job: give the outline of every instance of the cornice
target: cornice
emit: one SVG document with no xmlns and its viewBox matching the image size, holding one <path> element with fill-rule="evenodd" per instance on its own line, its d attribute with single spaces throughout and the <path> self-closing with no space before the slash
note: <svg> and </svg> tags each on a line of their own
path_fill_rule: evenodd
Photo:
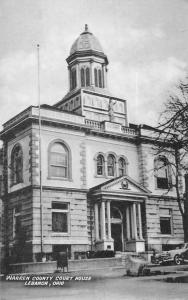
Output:
<svg viewBox="0 0 188 300">
<path fill-rule="evenodd" d="M 136 142 L 136 135 L 132 136 L 110 132 L 100 131 L 96 129 L 92 128 L 85 124 L 81 123 L 76 123 L 68 121 L 63 121 L 63 122 L 49 118 L 45 118 L 43 117 L 40 124 L 55 127 L 64 128 L 68 128 L 79 131 L 83 131 L 88 135 L 96 135 L 104 137 L 122 140 L 129 141 L 135 144 Z M 14 138 L 15 134 L 21 130 L 22 130 L 33 124 L 38 124 L 39 121 L 37 116 L 32 116 L 34 117 L 29 117 L 23 120 L 11 127 L 6 130 L 5 128 L 0 134 L 0 138 L 3 140 L 11 139 Z"/>
<path fill-rule="evenodd" d="M 105 60 L 106 65 L 108 65 L 108 60 L 107 56 L 103 53 L 95 50 L 86 50 L 82 51 L 77 51 L 70 55 L 66 60 L 68 64 L 73 60 L 80 57 L 94 56 L 102 58 Z"/>
</svg>

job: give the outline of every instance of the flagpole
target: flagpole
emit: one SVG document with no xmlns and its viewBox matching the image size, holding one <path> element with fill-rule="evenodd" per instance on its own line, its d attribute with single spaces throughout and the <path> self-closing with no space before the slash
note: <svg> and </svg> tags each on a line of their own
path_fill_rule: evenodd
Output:
<svg viewBox="0 0 188 300">
<path fill-rule="evenodd" d="M 37 67 L 38 75 L 38 106 L 39 124 L 39 169 L 40 187 L 40 245 L 41 255 L 41 259 L 42 261 L 43 253 L 43 206 L 42 195 L 43 191 L 42 184 L 42 163 L 41 159 L 42 155 L 41 146 L 41 113 L 40 94 L 40 46 L 38 43 L 37 48 L 37 59 L 38 65 L 37 63 L 38 69 Z"/>
<path fill-rule="evenodd" d="M 136 102 L 135 100 L 136 104 L 136 108 L 138 104 L 138 71 L 136 71 L 136 83 L 135 81 L 136 85 L 135 83 L 136 87 L 135 92 L 135 96 L 136 100 L 135 98 Z"/>
</svg>

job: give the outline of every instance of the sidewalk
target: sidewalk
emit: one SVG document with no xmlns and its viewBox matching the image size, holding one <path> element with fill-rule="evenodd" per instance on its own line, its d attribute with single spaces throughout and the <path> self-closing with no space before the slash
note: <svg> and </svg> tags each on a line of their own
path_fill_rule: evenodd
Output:
<svg viewBox="0 0 188 300">
<path fill-rule="evenodd" d="M 107 268 L 91 270 L 86 270 L 74 271 L 70 272 L 71 276 L 90 276 L 94 279 L 95 278 L 99 279 L 106 278 L 116 278 L 121 277 L 126 275 L 126 271 L 125 267 L 114 267 L 112 268 Z"/>
<path fill-rule="evenodd" d="M 148 268 L 150 268 L 151 272 L 158 271 L 162 272 L 161 273 L 165 272 L 169 272 L 184 271 L 188 271 L 188 264 L 178 265 L 155 265 L 151 264 L 153 265 L 148 265 Z"/>
</svg>

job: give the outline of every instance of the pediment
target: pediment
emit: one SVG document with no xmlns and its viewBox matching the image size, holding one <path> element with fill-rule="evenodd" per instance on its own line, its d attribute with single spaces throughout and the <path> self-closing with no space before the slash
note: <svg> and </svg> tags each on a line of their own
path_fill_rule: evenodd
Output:
<svg viewBox="0 0 188 300">
<path fill-rule="evenodd" d="M 139 193 L 150 194 L 151 192 L 147 189 L 138 183 L 130 177 L 126 175 L 121 177 L 115 178 L 105 182 L 102 184 L 92 188 L 91 190 L 94 191 L 100 190 L 103 191 L 116 192 L 120 192 L 124 193 L 126 192 Z"/>
</svg>

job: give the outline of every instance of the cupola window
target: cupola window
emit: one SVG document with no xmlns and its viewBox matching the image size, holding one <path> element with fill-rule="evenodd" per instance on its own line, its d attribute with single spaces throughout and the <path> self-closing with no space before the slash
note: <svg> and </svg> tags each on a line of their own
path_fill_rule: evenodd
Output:
<svg viewBox="0 0 188 300">
<path fill-rule="evenodd" d="M 86 68 L 81 68 L 81 87 L 85 87 L 90 86 L 90 71 L 88 67 Z"/>
<path fill-rule="evenodd" d="M 86 86 L 90 86 L 90 72 L 89 68 L 86 68 Z"/>
<path fill-rule="evenodd" d="M 102 88 L 103 87 L 102 80 L 102 73 L 101 69 L 96 69 L 95 67 L 94 71 L 95 85 L 97 87 Z"/>
<path fill-rule="evenodd" d="M 71 85 L 71 90 L 75 88 L 76 88 L 77 84 L 76 75 L 76 69 L 72 69 L 71 72 L 71 79 L 70 77 Z"/>
<path fill-rule="evenodd" d="M 81 86 L 84 87 L 85 85 L 85 72 L 83 67 L 81 70 Z"/>
<path fill-rule="evenodd" d="M 102 73 L 100 69 L 98 71 L 98 78 L 99 88 L 102 88 Z"/>
<path fill-rule="evenodd" d="M 98 87 L 98 78 L 97 69 L 95 67 L 94 71 L 95 81 L 95 86 Z"/>
</svg>

